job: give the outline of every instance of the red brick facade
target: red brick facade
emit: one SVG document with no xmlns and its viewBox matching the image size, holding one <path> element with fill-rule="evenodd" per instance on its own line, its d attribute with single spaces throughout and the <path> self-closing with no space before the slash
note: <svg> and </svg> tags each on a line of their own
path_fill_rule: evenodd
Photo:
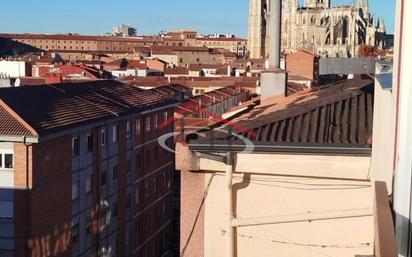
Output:
<svg viewBox="0 0 412 257">
<path fill-rule="evenodd" d="M 71 256 L 70 248 L 71 232 L 71 138 L 66 136 L 27 146 L 27 153 L 25 144 L 15 144 L 15 168 L 14 170 L 16 187 L 23 189 L 15 191 L 15 199 L 14 203 L 15 213 L 15 237 L 20 239 L 15 241 L 15 256 L 54 256 L 65 257 Z M 26 190 L 26 174 L 29 174 L 29 190 Z M 28 155 L 28 162 L 25 160 Z"/>
<path fill-rule="evenodd" d="M 287 55 L 286 60 L 286 68 L 289 76 L 297 76 L 312 80 L 314 86 L 319 85 L 319 56 L 314 54 L 303 51 L 298 51 L 298 52 Z"/>
</svg>

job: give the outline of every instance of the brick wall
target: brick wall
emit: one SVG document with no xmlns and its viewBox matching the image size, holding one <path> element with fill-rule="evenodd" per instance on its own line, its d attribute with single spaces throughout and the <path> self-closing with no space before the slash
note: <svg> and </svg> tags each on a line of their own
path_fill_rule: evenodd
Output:
<svg viewBox="0 0 412 257">
<path fill-rule="evenodd" d="M 71 167 L 72 163 L 71 152 L 71 137 L 66 136 L 46 141 L 33 145 L 32 156 L 33 160 L 32 167 L 32 187 L 29 195 L 31 232 L 28 244 L 31 251 L 31 256 L 53 256 L 66 257 L 71 256 L 70 248 L 71 232 Z"/>
<path fill-rule="evenodd" d="M 14 234 L 17 239 L 15 242 L 15 256 L 23 256 L 27 255 L 28 251 L 26 239 L 31 232 L 31 225 L 29 217 L 30 211 L 30 206 L 28 200 L 30 191 L 26 190 L 27 185 L 26 184 L 27 172 L 29 175 L 28 186 L 31 187 L 32 183 L 32 145 L 27 146 L 21 143 L 14 143 L 14 182 L 16 190 L 14 192 Z"/>
<path fill-rule="evenodd" d="M 315 55 L 303 51 L 299 51 L 292 54 L 287 55 L 286 60 L 286 69 L 290 76 L 298 76 L 306 78 L 312 80 L 317 85 L 319 78 L 319 67 L 318 62 L 320 58 Z"/>
</svg>

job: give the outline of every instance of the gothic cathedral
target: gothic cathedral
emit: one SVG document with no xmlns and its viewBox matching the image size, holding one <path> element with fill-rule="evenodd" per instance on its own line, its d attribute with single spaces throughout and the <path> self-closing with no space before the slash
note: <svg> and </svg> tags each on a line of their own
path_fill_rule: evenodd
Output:
<svg viewBox="0 0 412 257">
<path fill-rule="evenodd" d="M 299 50 L 303 50 L 327 57 L 347 57 L 356 56 L 359 46 L 364 44 L 381 48 L 385 48 L 386 29 L 383 19 L 376 19 L 370 14 L 368 0 L 353 0 L 352 5 L 332 6 L 330 0 L 305 0 L 303 6 L 300 6 L 299 0 L 282 0 L 282 51 L 289 53 Z M 250 54 L 249 58 L 262 58 L 268 56 L 269 37 L 268 39 L 270 0 L 250 0 L 248 38 L 248 47 Z"/>
</svg>

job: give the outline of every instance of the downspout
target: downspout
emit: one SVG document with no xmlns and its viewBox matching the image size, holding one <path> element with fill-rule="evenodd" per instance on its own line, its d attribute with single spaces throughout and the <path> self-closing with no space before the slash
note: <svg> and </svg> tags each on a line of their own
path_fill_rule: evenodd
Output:
<svg viewBox="0 0 412 257">
<path fill-rule="evenodd" d="M 233 194 L 232 190 L 233 174 L 233 153 L 229 152 L 227 155 L 225 170 L 226 178 L 226 188 L 225 192 L 226 198 L 226 257 L 235 257 L 234 252 L 234 228 L 232 224 L 233 214 Z"/>
</svg>

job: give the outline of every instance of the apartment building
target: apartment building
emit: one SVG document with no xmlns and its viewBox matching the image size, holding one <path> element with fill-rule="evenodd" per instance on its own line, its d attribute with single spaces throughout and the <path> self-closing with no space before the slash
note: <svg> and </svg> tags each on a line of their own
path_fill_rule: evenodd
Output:
<svg viewBox="0 0 412 257">
<path fill-rule="evenodd" d="M 0 257 L 38 256 L 166 256 L 171 248 L 172 222 L 172 181 L 174 169 L 174 154 L 166 150 L 158 144 L 158 136 L 173 131 L 173 122 L 160 126 L 173 115 L 174 109 L 179 100 L 179 95 L 171 93 L 165 94 L 158 91 L 141 89 L 113 81 L 97 81 L 92 82 L 0 89 L 0 96 L 0 209 Z M 174 142 L 166 141 L 166 145 L 171 146 Z"/>
<path fill-rule="evenodd" d="M 242 58 L 246 57 L 247 55 L 247 40 L 245 39 L 234 37 L 198 37 L 196 38 L 197 44 L 197 46 L 201 46 L 211 48 L 222 48 L 236 54 L 237 57 Z"/>
</svg>

